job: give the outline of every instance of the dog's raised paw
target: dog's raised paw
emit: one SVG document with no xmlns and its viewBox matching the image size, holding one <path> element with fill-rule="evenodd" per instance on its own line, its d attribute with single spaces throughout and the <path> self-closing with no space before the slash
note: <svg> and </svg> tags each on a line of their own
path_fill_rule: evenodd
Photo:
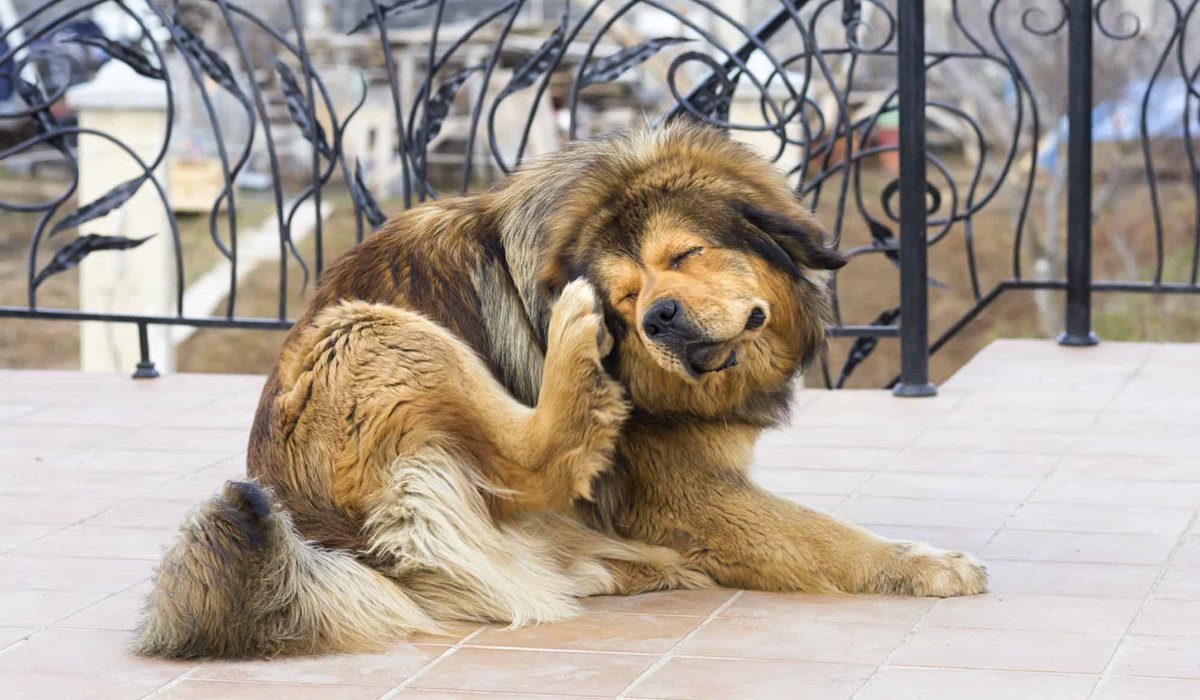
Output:
<svg viewBox="0 0 1200 700">
<path fill-rule="evenodd" d="M 594 352 L 595 359 L 602 358 L 612 351 L 613 341 L 604 323 L 602 304 L 593 286 L 585 279 L 577 279 L 568 283 L 554 305 L 552 311 L 549 336 L 553 344 L 569 346 L 577 343 L 586 346 L 589 356 Z"/>
<path fill-rule="evenodd" d="M 600 361 L 612 350 L 613 340 L 605 327 L 602 305 L 592 285 L 585 280 L 579 279 L 568 283 L 553 306 L 548 336 L 548 344 L 539 409 L 554 416 L 554 429 L 561 441 L 565 459 L 569 463 L 576 495 L 590 500 L 592 483 L 596 476 L 608 468 L 623 423 L 630 410 L 622 386 L 608 375 Z"/>
</svg>

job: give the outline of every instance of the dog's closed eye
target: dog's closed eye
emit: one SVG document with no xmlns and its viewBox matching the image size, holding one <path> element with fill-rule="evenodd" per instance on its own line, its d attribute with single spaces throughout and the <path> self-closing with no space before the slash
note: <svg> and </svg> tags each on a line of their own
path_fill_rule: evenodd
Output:
<svg viewBox="0 0 1200 700">
<path fill-rule="evenodd" d="M 671 269 L 676 269 L 687 259 L 702 252 L 704 250 L 702 246 L 695 246 L 670 258 L 670 265 Z"/>
</svg>

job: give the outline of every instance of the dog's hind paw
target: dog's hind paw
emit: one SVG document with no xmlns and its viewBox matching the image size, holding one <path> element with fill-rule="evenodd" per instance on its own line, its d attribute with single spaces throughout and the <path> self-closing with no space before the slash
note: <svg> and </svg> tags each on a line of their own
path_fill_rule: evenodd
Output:
<svg viewBox="0 0 1200 700">
<path fill-rule="evenodd" d="M 555 391 L 561 389 L 562 408 L 582 410 L 591 425 L 596 422 L 607 425 L 622 422 L 627 412 L 623 389 L 604 370 L 601 361 L 613 348 L 613 340 L 605 325 L 602 306 L 591 284 L 581 279 L 568 284 L 554 306 L 551 317 L 544 383 Z"/>
<path fill-rule="evenodd" d="M 574 280 L 566 286 L 552 309 L 542 390 L 538 405 L 560 434 L 556 438 L 569 464 L 576 494 L 590 499 L 592 479 L 608 467 L 620 430 L 629 411 L 623 388 L 606 373 L 600 361 L 612 350 L 613 341 L 605 326 L 602 306 L 593 287 L 586 280 Z"/>
<path fill-rule="evenodd" d="M 613 346 L 613 341 L 604 323 L 602 306 L 593 285 L 583 279 L 576 279 L 566 285 L 553 307 L 549 331 L 550 345 L 577 347 L 588 356 L 594 356 L 597 360 L 608 355 Z"/>
</svg>

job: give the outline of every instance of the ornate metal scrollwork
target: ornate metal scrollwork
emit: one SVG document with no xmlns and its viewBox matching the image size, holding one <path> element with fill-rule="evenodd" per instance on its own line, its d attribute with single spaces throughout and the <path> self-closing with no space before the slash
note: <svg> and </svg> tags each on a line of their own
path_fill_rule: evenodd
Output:
<svg viewBox="0 0 1200 700">
<path fill-rule="evenodd" d="M 206 215 L 210 245 L 229 266 L 228 293 L 212 324 L 262 326 L 265 319 L 239 319 L 240 187 L 254 172 L 265 172 L 279 238 L 277 324 L 287 324 L 289 268 L 298 269 L 304 281 L 324 268 L 322 200 L 344 194 L 354 211 L 358 239 L 384 220 L 384 201 L 410 206 L 513 171 L 549 125 L 555 140 L 595 133 L 602 87 L 654 120 L 687 117 L 736 132 L 794 177 L 796 196 L 817 211 L 851 260 L 835 289 L 868 268 L 859 261 L 876 255 L 898 267 L 898 213 L 892 200 L 901 175 L 889 168 L 898 98 L 894 77 L 898 27 L 894 0 L 785 0 L 747 4 L 758 14 L 734 16 L 743 3 L 651 0 L 513 1 L 367 0 L 339 5 L 334 22 L 318 31 L 297 0 L 241 4 L 225 0 L 95 0 L 84 3 L 44 0 L 0 32 L 0 99 L 7 80 L 13 96 L 0 104 L 0 123 L 23 125 L 16 140 L 0 144 L 0 163 L 34 152 L 52 155 L 68 174 L 60 192 L 41 201 L 0 201 L 0 210 L 37 214 L 27 250 L 27 306 L 2 308 L 9 315 L 37 315 L 39 286 L 95 251 L 135 247 L 144 234 L 169 236 L 174 251 L 175 317 L 155 321 L 191 324 L 182 304 L 189 265 L 172 204 L 158 172 L 180 139 L 176 128 L 183 96 L 194 101 L 220 172 L 220 184 Z M 1030 72 L 1038 54 L 1060 51 L 1069 13 L 1067 0 L 967 2 L 931 0 L 926 69 L 930 131 L 927 240 L 932 249 L 961 241 L 968 309 L 932 344 L 935 351 L 1004 289 L 1028 283 L 1031 208 L 1057 152 L 1058 111 L 1048 111 L 1047 96 L 1070 89 L 1069 76 Z M 155 154 L 148 158 L 110 134 L 63 121 L 57 107 L 76 77 L 69 53 L 83 48 L 162 86 L 167 123 Z M 1184 92 L 1181 137 L 1197 207 L 1200 201 L 1196 122 L 1200 117 L 1200 56 L 1186 47 L 1200 28 L 1200 1 L 1160 0 L 1169 25 L 1145 87 L 1140 115 L 1145 179 L 1153 205 L 1157 258 L 1152 284 L 1164 285 L 1165 228 L 1148 123 L 1154 92 L 1169 78 Z M 79 181 L 78 139 L 106 139 L 136 163 L 137 175 L 89 202 L 74 202 Z M 848 347 L 835 384 L 841 386 L 899 320 L 894 297 L 846 318 L 847 299 L 842 296 L 834 331 L 860 337 Z M 170 229 L 126 237 L 83 235 L 59 243 L 66 233 L 119 209 L 144 188 L 152 189 L 166 211 Z M 387 105 L 396 177 L 383 183 L 362 151 L 348 157 L 347 139 L 365 112 Z M 980 219 L 1004 200 L 1011 260 L 1000 277 L 978 258 Z M 1096 31 L 1107 40 L 1132 43 L 1151 27 L 1117 0 L 1094 3 Z M 366 71 L 348 103 L 322 56 L 356 48 L 382 65 Z M 99 6 L 116 11 L 130 29 L 114 36 L 82 25 Z M 303 251 L 291 235 L 299 211 L 316 207 L 314 245 Z M 1200 218 L 1196 213 L 1188 286 L 1196 288 L 1200 254 Z M 436 172 L 457 158 L 452 178 Z M 547 7 L 562 14 L 538 24 Z M 299 138 L 306 151 L 298 161 L 293 146 Z"/>
</svg>

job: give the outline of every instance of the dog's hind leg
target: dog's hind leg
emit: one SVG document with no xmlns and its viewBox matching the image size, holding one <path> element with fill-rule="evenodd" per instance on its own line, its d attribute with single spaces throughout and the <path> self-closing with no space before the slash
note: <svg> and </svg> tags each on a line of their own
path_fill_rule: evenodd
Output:
<svg viewBox="0 0 1200 700">
<path fill-rule="evenodd" d="M 627 594 L 682 588 L 706 588 L 714 585 L 707 575 L 689 566 L 680 554 L 667 548 L 614 538 L 589 529 L 574 516 L 558 513 L 526 514 L 507 522 L 493 523 L 472 468 L 455 455 L 433 449 L 398 461 L 388 495 L 367 521 L 366 531 L 372 546 L 367 554 L 437 620 L 506 621 L 516 625 L 564 620 L 580 611 L 576 598 L 594 595 Z"/>
<path fill-rule="evenodd" d="M 576 496 L 590 498 L 593 478 L 609 467 L 618 437 L 629 411 L 622 387 L 608 376 L 601 365 L 601 360 L 611 351 L 613 342 L 604 324 L 600 302 L 590 284 L 581 279 L 567 285 L 553 306 L 547 337 L 547 348 L 537 405 L 512 449 L 525 449 L 535 463 L 549 471 L 570 474 L 574 481 L 571 498 L 558 504 L 565 507 Z M 519 482 L 526 475 L 514 475 Z"/>
<path fill-rule="evenodd" d="M 517 625 L 548 622 L 569 618 L 579 611 L 575 599 L 595 588 L 611 588 L 611 577 L 604 569 L 570 573 L 554 555 L 546 540 L 513 522 L 497 522 L 484 498 L 489 486 L 481 482 L 478 468 L 459 455 L 431 446 L 395 461 L 388 486 L 381 490 L 363 528 L 369 543 L 367 554 L 377 568 L 398 582 L 431 616 L 438 620 L 505 621 Z"/>
<path fill-rule="evenodd" d="M 605 375 L 599 363 L 609 342 L 591 286 L 578 283 L 569 285 L 553 309 L 542 385 L 537 406 L 531 409 L 510 396 L 471 349 L 445 329 L 418 314 L 388 306 L 349 301 L 320 313 L 281 364 L 293 370 L 283 373 L 277 414 L 295 418 L 281 430 L 296 470 L 307 470 L 309 482 L 326 482 L 332 504 L 362 523 L 364 560 L 399 583 L 434 619 L 507 620 L 518 624 L 562 619 L 576 613 L 575 597 L 617 589 L 612 571 L 600 563 L 577 566 L 558 557 L 556 542 L 519 524 L 522 514 L 566 511 L 577 497 L 589 495 L 592 478 L 607 467 L 627 409 L 621 388 Z"/>
<path fill-rule="evenodd" d="M 471 348 L 437 324 L 417 314 L 389 306 L 350 302 L 323 311 L 281 364 L 296 369 L 284 375 L 277 414 L 296 418 L 283 430 L 294 462 L 311 464 L 309 471 L 327 469 L 335 505 L 361 516 L 374 506 L 377 494 L 389 488 L 397 459 L 424 454 L 432 447 L 457 456 L 476 471 L 493 515 L 500 520 L 520 513 L 567 509 L 577 496 L 589 496 L 592 479 L 607 467 L 628 409 L 621 387 L 606 376 L 599 362 L 610 345 L 594 292 L 585 282 L 569 284 L 553 309 L 541 389 L 535 409 L 520 403 L 501 386 Z"/>
<path fill-rule="evenodd" d="M 520 527 L 548 544 L 564 570 L 569 571 L 576 581 L 605 581 L 604 585 L 579 585 L 579 595 L 630 595 L 663 590 L 712 588 L 716 585 L 708 575 L 692 565 L 678 552 L 669 548 L 609 535 L 590 528 L 576 516 L 563 514 L 541 514 L 527 516 L 521 520 Z M 598 568 L 604 571 L 605 576 L 588 576 Z"/>
</svg>

